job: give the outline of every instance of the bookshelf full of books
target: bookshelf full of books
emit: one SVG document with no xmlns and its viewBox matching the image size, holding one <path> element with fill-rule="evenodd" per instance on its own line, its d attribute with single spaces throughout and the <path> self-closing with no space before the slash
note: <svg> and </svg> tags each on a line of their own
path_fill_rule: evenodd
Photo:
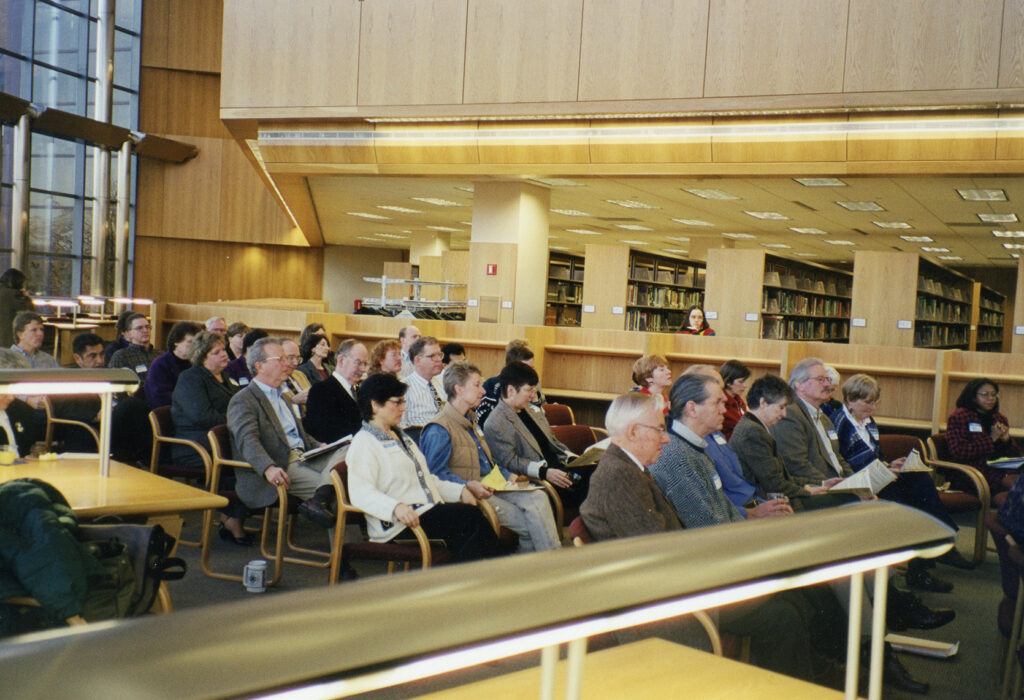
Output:
<svg viewBox="0 0 1024 700">
<path fill-rule="evenodd" d="M 582 305 L 584 270 L 584 258 L 580 256 L 551 252 L 548 261 L 547 291 L 545 313 L 545 326 L 580 326 Z"/>
<path fill-rule="evenodd" d="M 973 286 L 973 280 L 922 258 L 919 262 L 914 327 L 914 346 L 935 349 L 969 349 Z"/>
<path fill-rule="evenodd" d="M 1006 300 L 1005 296 L 987 287 L 979 282 L 974 282 L 971 325 L 971 349 L 986 352 L 1001 352 L 1003 348 L 1003 340 L 1005 324 L 1005 308 Z"/>
<path fill-rule="evenodd" d="M 704 264 L 676 258 L 649 254 L 638 251 L 630 251 L 628 268 L 625 329 L 658 332 L 676 332 L 681 330 L 685 322 L 685 312 L 691 306 L 703 304 L 706 269 Z"/>
</svg>

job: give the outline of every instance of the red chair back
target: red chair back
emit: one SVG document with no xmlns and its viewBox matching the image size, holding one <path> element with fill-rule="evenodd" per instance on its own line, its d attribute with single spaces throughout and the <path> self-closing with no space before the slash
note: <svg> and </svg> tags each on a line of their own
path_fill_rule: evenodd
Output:
<svg viewBox="0 0 1024 700">
<path fill-rule="evenodd" d="M 581 516 L 578 516 L 573 519 L 569 526 L 569 530 L 570 538 L 574 540 L 577 538 L 586 545 L 594 541 L 592 536 L 585 524 Z"/>
<path fill-rule="evenodd" d="M 584 425 L 558 425 L 552 427 L 552 431 L 555 437 L 576 454 L 581 454 L 589 447 L 597 441 L 592 429 L 588 426 Z"/>
<path fill-rule="evenodd" d="M 554 426 L 569 425 L 573 425 L 575 422 L 573 413 L 570 407 L 564 404 L 554 403 L 541 404 L 549 425 Z"/>
<path fill-rule="evenodd" d="M 171 406 L 162 406 L 152 410 L 150 413 L 152 427 L 156 436 L 174 437 L 175 432 L 173 421 L 171 415 Z"/>
<path fill-rule="evenodd" d="M 884 460 L 888 462 L 907 456 L 912 449 L 917 449 L 922 460 L 927 459 L 924 445 L 919 437 L 908 435 L 892 434 L 894 435 L 879 435 L 879 444 Z"/>
<path fill-rule="evenodd" d="M 941 433 L 935 433 L 930 438 L 931 442 L 935 449 L 934 459 L 935 458 L 941 461 L 956 461 L 951 458 L 945 434 Z"/>
</svg>

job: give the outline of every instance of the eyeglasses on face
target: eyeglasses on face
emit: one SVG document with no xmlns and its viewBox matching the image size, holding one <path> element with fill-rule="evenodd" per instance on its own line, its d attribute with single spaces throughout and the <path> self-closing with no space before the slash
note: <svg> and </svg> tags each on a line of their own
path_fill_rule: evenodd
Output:
<svg viewBox="0 0 1024 700">
<path fill-rule="evenodd" d="M 391 397 L 393 398 L 387 399 L 385 403 L 393 404 L 397 406 L 401 406 L 406 404 L 406 399 L 403 397 Z"/>
<path fill-rule="evenodd" d="M 989 399 L 994 398 L 998 398 L 999 395 L 997 391 L 988 391 L 986 392 L 978 392 L 977 395 L 980 398 Z"/>
<path fill-rule="evenodd" d="M 636 423 L 637 426 L 644 427 L 655 431 L 661 434 L 665 434 L 668 430 L 663 426 L 659 426 L 640 423 Z"/>
</svg>

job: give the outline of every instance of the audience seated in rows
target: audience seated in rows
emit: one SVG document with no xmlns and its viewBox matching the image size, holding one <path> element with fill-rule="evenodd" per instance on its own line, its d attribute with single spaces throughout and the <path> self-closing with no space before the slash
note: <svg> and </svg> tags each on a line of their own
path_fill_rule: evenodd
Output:
<svg viewBox="0 0 1024 700">
<path fill-rule="evenodd" d="M 748 409 L 744 397 L 751 372 L 745 364 L 738 360 L 728 360 L 719 367 L 718 373 L 724 383 L 724 389 L 726 397 L 726 411 L 721 432 L 727 441 L 731 436 L 732 432 L 736 425 Z"/>
<path fill-rule="evenodd" d="M 270 336 L 264 329 L 253 329 L 246 333 L 243 339 L 241 350 L 241 354 L 235 359 L 229 362 L 224 371 L 225 375 L 237 385 L 241 387 L 248 385 L 252 377 L 250 367 L 247 358 L 247 352 L 258 340 Z"/>
<path fill-rule="evenodd" d="M 389 373 L 398 377 L 402 367 L 402 344 L 397 340 L 386 339 L 378 342 L 371 351 L 367 374 L 371 375 L 379 373 Z"/>
<path fill-rule="evenodd" d="M 300 354 L 303 362 L 297 367 L 297 371 L 302 373 L 308 378 L 310 385 L 314 385 L 329 378 L 334 368 L 326 361 L 331 351 L 329 342 L 323 334 L 311 334 L 300 346 Z"/>
<path fill-rule="evenodd" d="M 227 350 L 229 362 L 234 360 L 243 355 L 242 349 L 245 335 L 251 330 L 246 324 L 240 322 L 236 322 L 229 325 L 226 334 Z"/>
<path fill-rule="evenodd" d="M 660 355 L 645 355 L 634 362 L 632 369 L 632 381 L 636 386 L 636 390 L 642 393 L 654 396 L 660 408 L 666 416 L 669 410 L 668 402 L 665 393 L 672 384 L 671 371 L 665 358 Z"/>
<path fill-rule="evenodd" d="M 421 334 L 418 328 L 413 325 L 401 328 L 398 335 L 399 342 L 401 343 L 401 368 L 399 372 L 399 378 L 403 379 L 414 371 L 413 359 L 410 353 L 411 347 L 420 339 Z"/>
<path fill-rule="evenodd" d="M 204 324 L 206 330 L 213 333 L 217 333 L 223 336 L 228 332 L 228 326 L 226 320 L 220 316 L 215 316 L 206 320 Z"/>
<path fill-rule="evenodd" d="M 125 339 L 129 342 L 128 346 L 116 351 L 112 356 L 108 366 L 112 368 L 128 368 L 133 370 L 143 383 L 152 363 L 160 354 L 150 345 L 151 331 L 151 323 L 142 313 L 133 313 L 126 318 L 126 326 Z"/>
<path fill-rule="evenodd" d="M 423 426 L 433 418 L 440 410 L 447 398 L 439 377 L 442 364 L 442 355 L 437 339 L 429 336 L 422 336 L 409 346 L 408 353 L 414 369 L 402 379 L 410 387 L 405 399 L 405 411 L 402 418 L 401 427 L 405 429 L 411 426 Z"/>
<path fill-rule="evenodd" d="M 444 377 L 448 366 L 455 362 L 463 361 L 467 360 L 465 347 L 459 343 L 447 343 L 441 346 L 442 358 L 442 371 L 440 377 L 440 381 L 444 386 Z"/>
<path fill-rule="evenodd" d="M 179 321 L 173 325 L 167 337 L 167 351 L 154 360 L 145 376 L 144 394 L 147 405 L 152 409 L 171 404 L 171 397 L 180 374 L 192 365 L 189 360 L 193 339 L 200 330 L 200 325 L 186 321 Z"/>
<path fill-rule="evenodd" d="M 108 344 L 104 351 L 105 365 L 109 366 L 113 355 L 117 351 L 130 346 L 131 344 L 127 337 L 129 331 L 128 318 L 137 312 L 129 309 L 123 311 L 119 314 L 115 325 L 117 336 L 115 340 Z"/>
<path fill-rule="evenodd" d="M 490 413 L 501 399 L 498 376 L 487 379 L 484 383 L 485 396 L 477 410 L 480 425 L 484 425 Z M 533 351 L 529 348 L 526 340 L 518 339 L 513 339 L 506 344 L 505 367 L 514 362 L 521 362 L 533 368 L 535 364 Z M 538 380 L 536 387 L 536 395 L 533 401 L 534 405 L 539 406 L 546 402 Z"/>
<path fill-rule="evenodd" d="M 363 373 L 367 365 L 367 351 L 364 345 L 356 340 L 349 339 L 341 342 L 337 352 L 338 365 L 326 380 L 314 384 L 310 389 L 304 425 L 308 433 L 322 442 L 330 443 L 348 435 L 354 435 L 363 425 L 357 402 L 356 387 L 362 379 Z"/>
</svg>

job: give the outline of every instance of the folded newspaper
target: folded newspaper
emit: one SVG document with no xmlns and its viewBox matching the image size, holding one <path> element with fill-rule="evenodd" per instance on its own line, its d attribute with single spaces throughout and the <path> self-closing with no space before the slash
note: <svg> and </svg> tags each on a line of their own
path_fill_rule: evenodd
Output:
<svg viewBox="0 0 1024 700">
<path fill-rule="evenodd" d="M 566 465 L 568 467 L 574 467 L 587 466 L 596 464 L 603 456 L 610 444 L 610 438 L 605 438 L 589 447 L 580 455 L 569 461 Z"/>
<path fill-rule="evenodd" d="M 923 462 L 917 449 L 912 449 L 908 455 L 900 471 L 908 473 L 913 472 L 930 472 L 933 470 Z"/>
<path fill-rule="evenodd" d="M 351 435 L 347 435 L 333 442 L 325 444 L 307 451 L 302 454 L 300 458 L 303 461 L 307 461 L 321 455 L 339 448 L 351 442 L 354 437 Z"/>
<path fill-rule="evenodd" d="M 882 462 L 876 459 L 856 473 L 831 487 L 828 492 L 850 492 L 862 497 L 876 495 L 891 482 L 895 481 L 896 477 Z"/>
</svg>

